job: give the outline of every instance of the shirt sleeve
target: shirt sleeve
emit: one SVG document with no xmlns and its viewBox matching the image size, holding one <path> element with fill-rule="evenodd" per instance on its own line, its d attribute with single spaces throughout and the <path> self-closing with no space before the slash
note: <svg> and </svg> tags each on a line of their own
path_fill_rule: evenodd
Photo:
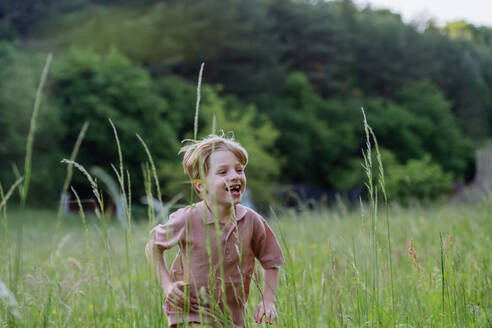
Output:
<svg viewBox="0 0 492 328">
<path fill-rule="evenodd" d="M 285 262 L 282 253 L 280 246 L 273 232 L 265 220 L 261 217 L 257 217 L 254 224 L 253 233 L 253 248 L 255 256 L 259 261 L 264 269 L 269 269 L 273 268 L 278 267 Z"/>
<path fill-rule="evenodd" d="M 166 250 L 173 247 L 185 239 L 185 219 L 183 215 L 177 211 L 170 215 L 168 222 L 164 224 L 159 224 L 152 229 L 150 233 L 151 237 L 151 241 L 162 251 Z"/>
</svg>

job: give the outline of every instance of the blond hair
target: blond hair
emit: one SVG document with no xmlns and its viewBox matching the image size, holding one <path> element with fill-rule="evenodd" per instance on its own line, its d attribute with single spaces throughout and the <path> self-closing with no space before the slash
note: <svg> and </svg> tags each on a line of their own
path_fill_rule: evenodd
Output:
<svg viewBox="0 0 492 328">
<path fill-rule="evenodd" d="M 210 168 L 210 157 L 213 152 L 223 150 L 231 151 L 237 158 L 241 164 L 241 165 L 246 166 L 248 162 L 248 153 L 242 146 L 231 137 L 230 138 L 223 135 L 212 134 L 201 140 L 184 140 L 184 142 L 191 142 L 191 143 L 182 147 L 178 154 L 184 153 L 183 161 L 182 162 L 185 173 L 193 180 L 199 180 L 201 173 L 207 176 Z"/>
</svg>

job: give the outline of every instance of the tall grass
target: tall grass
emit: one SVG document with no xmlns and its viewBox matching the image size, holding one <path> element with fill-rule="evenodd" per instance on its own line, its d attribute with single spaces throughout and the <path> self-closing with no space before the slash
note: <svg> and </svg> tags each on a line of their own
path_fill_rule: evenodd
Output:
<svg viewBox="0 0 492 328">
<path fill-rule="evenodd" d="M 52 54 L 48 54 L 45 65 L 43 70 L 38 88 L 36 94 L 34 106 L 32 116 L 31 116 L 29 132 L 27 137 L 26 150 L 26 155 L 24 165 L 24 183 L 21 194 L 21 206 L 24 207 L 25 205 L 29 187 L 31 171 L 32 161 L 32 151 L 33 147 L 36 128 L 36 123 L 41 101 L 42 95 L 42 91 L 44 86 L 51 62 L 52 58 Z"/>
<path fill-rule="evenodd" d="M 201 89 L 202 79 L 203 75 L 204 63 L 202 63 L 200 68 L 197 86 L 197 91 L 196 104 L 194 122 L 194 138 L 196 141 L 198 134 L 198 124 L 199 110 L 201 95 Z"/>
<path fill-rule="evenodd" d="M 385 188 L 384 173 L 376 137 L 363 115 L 366 146 L 363 152 L 369 199 L 356 208 L 339 207 L 328 210 L 283 211 L 271 214 L 270 223 L 281 243 L 286 261 L 282 268 L 276 306 L 279 312 L 278 327 L 487 327 L 492 325 L 492 272 L 490 204 L 450 204 L 405 208 L 388 205 Z M 6 192 L 0 187 L 3 238 L 0 239 L 0 327 L 166 327 L 166 321 L 162 312 L 163 294 L 155 279 L 153 270 L 146 262 L 144 251 L 150 225 L 154 224 L 152 202 L 146 217 L 133 218 L 130 174 L 124 169 L 123 154 L 115 125 L 110 120 L 118 153 L 118 166 L 112 166 L 124 204 L 125 224 L 117 224 L 106 211 L 102 192 L 96 180 L 74 157 L 62 161 L 85 175 L 97 200 L 96 216 L 84 213 L 78 194 L 72 189 L 79 207 L 79 220 L 63 220 L 60 226 L 56 213 L 48 211 L 7 210 L 7 201 L 22 180 L 18 179 Z M 143 165 L 147 199 L 154 198 L 153 180 L 159 202 L 161 197 L 157 172 L 150 151 L 141 137 L 137 136 L 148 156 L 148 162 Z M 250 299 L 246 308 L 246 327 L 254 327 L 253 312 L 261 297 L 261 277 L 253 280 Z M 381 194 L 384 201 L 385 226 L 379 224 Z M 168 262 L 176 255 L 176 250 L 164 253 Z M 195 123 L 198 119 L 200 87 L 198 89 Z M 221 229 L 215 225 L 218 238 Z M 227 313 L 221 318 L 227 323 Z M 199 86 L 203 69 L 203 64 L 200 71 Z"/>
<path fill-rule="evenodd" d="M 367 177 L 367 181 L 366 185 L 369 196 L 369 202 L 371 210 L 371 227 L 374 269 L 373 286 L 373 296 L 372 300 L 374 311 L 377 315 L 378 320 L 376 323 L 376 327 L 382 322 L 381 317 L 382 315 L 380 305 L 379 294 L 379 265 L 378 256 L 379 248 L 376 236 L 378 219 L 379 215 L 378 208 L 378 198 L 381 192 L 383 196 L 386 217 L 387 251 L 388 265 L 390 280 L 391 303 L 393 323 L 396 326 L 395 309 L 395 302 L 393 284 L 393 269 L 392 262 L 391 239 L 390 219 L 387 194 L 386 195 L 384 168 L 376 136 L 367 121 L 364 109 L 362 107 L 363 122 L 366 139 L 366 149 L 362 151 L 364 162 L 363 167 Z M 373 146 L 376 153 L 377 175 L 376 184 L 375 186 L 373 176 L 374 168 L 372 150 Z"/>
<path fill-rule="evenodd" d="M 57 217 L 58 218 L 57 231 L 60 227 L 63 216 L 63 212 L 66 200 L 67 202 L 66 196 L 71 180 L 73 173 L 73 167 L 70 163 L 67 167 L 67 171 L 65 179 L 63 185 L 61 193 Z M 87 120 L 82 126 L 71 154 L 70 159 L 71 161 L 75 161 L 82 142 L 85 136 L 87 130 L 89 126 L 89 122 Z"/>
<path fill-rule="evenodd" d="M 365 169 L 368 176 L 368 194 L 372 185 L 372 196 L 358 208 L 339 207 L 328 210 L 272 213 L 270 222 L 281 243 L 286 260 L 281 272 L 280 286 L 277 298 L 277 308 L 280 315 L 277 325 L 281 327 L 413 327 L 490 326 L 492 313 L 491 272 L 492 225 L 487 204 L 464 205 L 446 204 L 439 206 L 405 208 L 385 205 L 386 225 L 378 225 L 378 193 L 382 193 L 385 204 L 384 173 L 378 154 L 377 142 L 370 128 L 366 123 Z M 144 245 L 148 238 L 150 216 L 138 217 L 135 223 L 128 214 L 126 226 L 117 224 L 105 213 L 100 188 L 94 178 L 77 162 L 64 159 L 86 176 L 98 201 L 97 217 L 80 212 L 80 221 L 64 220 L 60 229 L 56 229 L 57 222 L 55 213 L 39 211 L 6 211 L 6 202 L 17 186 L 11 186 L 6 194 L 1 191 L 2 231 L 0 262 L 0 279 L 11 297 L 1 297 L 0 324 L 9 327 L 77 327 L 96 326 L 147 327 L 166 326 L 162 310 L 163 296 L 143 253 Z M 261 278 L 253 281 L 250 300 L 247 305 L 246 327 L 253 327 L 254 308 L 261 297 Z M 131 214 L 130 176 L 126 175 L 122 184 L 124 167 L 122 161 L 114 170 L 119 180 L 121 193 L 125 192 L 127 208 Z M 152 174 L 150 151 L 147 166 L 148 182 Z M 165 253 L 168 262 L 176 255 L 175 250 Z M 373 169 L 374 150 L 379 170 Z M 74 190 L 79 207 L 81 203 Z"/>
<path fill-rule="evenodd" d="M 374 307 L 371 303 L 372 284 L 368 273 L 372 272 L 372 239 L 369 222 L 362 229 L 360 213 L 354 209 L 343 215 L 336 210 L 297 213 L 293 212 L 280 213 L 269 221 L 280 239 L 287 261 L 283 267 L 277 301 L 279 315 L 278 327 L 359 327 L 379 325 L 385 327 L 485 327 L 490 326 L 492 302 L 491 293 L 491 224 L 488 213 L 470 205 L 447 205 L 425 208 L 389 208 L 392 219 L 392 240 L 395 310 L 391 305 L 391 290 L 386 248 L 380 250 L 380 305 L 381 319 L 370 317 Z M 14 260 L 10 270 L 0 265 L 0 278 L 13 293 L 11 281 L 18 280 L 15 294 L 19 317 L 11 316 L 9 324 L 7 319 L 12 308 L 0 307 L 0 319 L 10 327 L 38 327 L 46 323 L 48 327 L 124 326 L 151 327 L 166 326 L 162 311 L 162 293 L 153 282 L 153 273 L 146 262 L 143 247 L 148 238 L 148 226 L 144 219 L 131 225 L 135 244 L 127 250 L 132 266 L 126 265 L 125 228 L 115 223 L 108 223 L 107 235 L 102 230 L 102 222 L 94 216 L 86 216 L 85 221 L 65 220 L 60 231 L 56 231 L 56 217 L 53 212 L 39 211 L 9 211 L 9 224 L 13 246 L 10 252 L 2 251 L 0 261 L 5 264 L 9 256 Z M 253 328 L 252 314 L 260 296 L 253 285 L 251 299 L 247 306 L 247 325 Z M 421 273 L 407 255 L 410 238 L 416 251 Z M 385 235 L 377 234 L 378 243 L 385 244 Z M 175 250 L 166 255 L 168 262 L 174 258 Z M 132 286 L 132 300 L 128 293 L 128 284 Z M 59 244 L 68 235 L 70 236 L 60 249 Z M 2 238 L 0 245 L 4 251 L 6 241 Z M 442 230 L 442 242 L 438 235 Z M 444 289 L 442 271 L 445 276 Z"/>
</svg>

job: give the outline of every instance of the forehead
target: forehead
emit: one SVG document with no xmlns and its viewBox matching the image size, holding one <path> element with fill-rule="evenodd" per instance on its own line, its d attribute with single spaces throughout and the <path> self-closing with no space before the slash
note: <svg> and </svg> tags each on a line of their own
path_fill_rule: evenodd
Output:
<svg viewBox="0 0 492 328">
<path fill-rule="evenodd" d="M 228 150 L 219 150 L 214 152 L 213 152 L 210 157 L 210 161 L 211 167 L 216 167 L 225 165 L 229 165 L 233 166 L 237 165 L 241 165 L 240 161 L 239 160 L 234 153 Z"/>
</svg>

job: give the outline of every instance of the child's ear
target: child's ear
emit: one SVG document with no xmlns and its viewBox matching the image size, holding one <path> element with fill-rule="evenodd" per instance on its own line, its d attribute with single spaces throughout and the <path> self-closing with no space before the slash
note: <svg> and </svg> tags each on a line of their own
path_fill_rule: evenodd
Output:
<svg viewBox="0 0 492 328">
<path fill-rule="evenodd" d="M 202 184 L 200 180 L 199 179 L 195 179 L 193 183 L 194 188 L 196 192 L 200 195 L 202 191 Z"/>
</svg>

